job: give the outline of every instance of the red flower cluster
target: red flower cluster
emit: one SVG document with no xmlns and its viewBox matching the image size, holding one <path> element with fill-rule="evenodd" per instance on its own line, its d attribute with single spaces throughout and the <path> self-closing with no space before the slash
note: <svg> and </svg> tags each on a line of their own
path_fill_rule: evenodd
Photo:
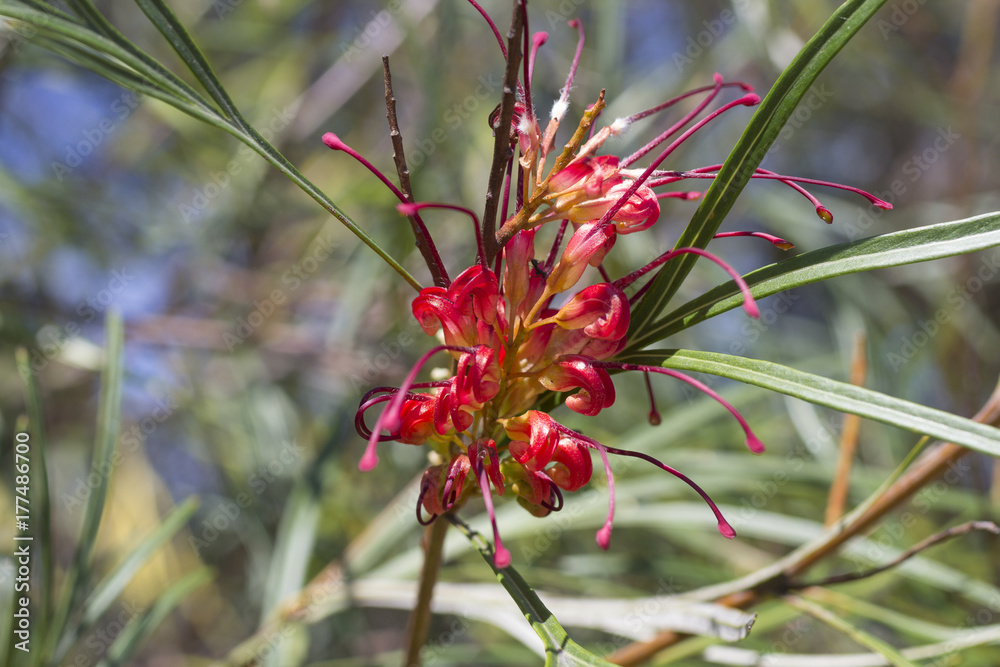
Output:
<svg viewBox="0 0 1000 667">
<path fill-rule="evenodd" d="M 377 465 L 376 444 L 386 440 L 431 447 L 444 462 L 425 471 L 417 511 L 422 523 L 462 506 L 478 489 L 493 520 L 497 567 L 510 563 L 510 553 L 503 547 L 493 514 L 492 494 L 512 493 L 529 512 L 542 517 L 563 507 L 562 491 L 576 491 L 589 482 L 593 472 L 591 449 L 601 456 L 611 497 L 607 519 L 596 538 L 601 548 L 608 548 L 614 511 L 614 481 L 608 461 L 609 453 L 646 459 L 691 485 L 710 505 L 725 536 L 736 535 L 709 497 L 687 477 L 645 454 L 610 448 L 555 421 L 549 414 L 535 409 L 546 392 L 564 393 L 567 408 L 592 417 L 615 403 L 615 388 L 607 369 L 636 370 L 675 377 L 714 397 L 730 411 L 744 429 L 750 450 L 759 453 L 764 448 L 737 410 L 700 381 L 676 371 L 613 361 L 625 345 L 632 305 L 645 294 L 642 288 L 628 297 L 624 291 L 649 272 L 681 254 L 696 254 L 719 264 L 741 287 L 746 312 L 756 318 L 758 310 L 743 279 L 719 258 L 699 248 L 676 248 L 623 278 L 611 281 L 601 265 L 620 235 L 641 232 L 657 222 L 663 197 L 696 198 L 699 193 L 655 193 L 655 188 L 689 178 L 714 178 L 720 165 L 680 172 L 658 171 L 659 164 L 694 132 L 730 108 L 757 104 L 758 98 L 745 83 L 727 83 L 717 74 L 714 83 L 593 132 L 593 123 L 604 107 L 603 94 L 584 115 L 576 132 L 544 176 L 545 161 L 553 155 L 556 131 L 568 107 L 568 97 L 581 48 L 544 133 L 530 104 L 530 67 L 521 86 L 510 133 L 512 147 L 518 147 L 518 177 L 507 171 L 506 203 L 513 183 L 517 197 L 515 209 L 496 234 L 503 248 L 493 267 L 488 263 L 477 217 L 470 210 L 443 204 L 411 203 L 389 184 L 402 201 L 398 210 L 411 217 L 430 207 L 465 211 L 473 220 L 479 248 L 477 261 L 445 286 L 424 287 L 412 303 L 412 313 L 425 332 L 444 341 L 421 357 L 399 388 L 376 387 L 363 398 L 355 419 L 359 433 L 370 441 L 359 467 L 367 471 Z M 595 155 L 607 140 L 622 133 L 631 124 L 695 94 L 706 94 L 700 104 L 642 149 L 629 156 Z M 423 364 L 443 351 L 450 355 L 449 380 L 415 383 Z M 822 218 L 829 221 L 829 212 L 797 183 L 802 180 L 761 170 L 754 176 L 782 181 L 808 196 Z M 549 251 L 536 256 L 536 231 L 552 221 L 561 221 Z M 702 113 L 726 87 L 743 88 L 744 95 L 701 117 Z M 630 165 L 675 136 L 645 170 L 629 169 Z M 323 138 L 332 149 L 346 151 L 374 169 L 332 133 Z M 756 231 L 719 234 L 759 236 L 787 250 L 791 243 Z M 363 418 L 369 407 L 386 404 L 372 429 Z M 600 269 L 603 281 L 580 286 L 589 266 Z M 546 35 L 539 33 L 532 41 L 531 64 Z M 890 205 L 862 192 L 879 207 Z M 495 131 L 501 131 L 495 117 L 490 120 Z"/>
</svg>

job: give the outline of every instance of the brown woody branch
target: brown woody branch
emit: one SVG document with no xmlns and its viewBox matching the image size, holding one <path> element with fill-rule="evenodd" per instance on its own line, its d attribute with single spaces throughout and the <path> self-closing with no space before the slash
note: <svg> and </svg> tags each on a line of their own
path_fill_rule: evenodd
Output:
<svg viewBox="0 0 1000 667">
<path fill-rule="evenodd" d="M 388 55 L 382 55 L 386 109 L 393 151 L 393 158 L 400 186 L 400 190 L 410 204 L 415 201 L 410 180 L 410 173 L 405 158 L 403 142 L 399 128 L 396 111 L 396 99 L 393 93 Z M 431 273 L 435 285 L 447 287 L 451 282 L 444 265 L 419 214 L 407 215 L 414 234 L 416 246 L 421 253 Z"/>
<path fill-rule="evenodd" d="M 829 530 L 819 539 L 798 549 L 771 567 L 741 580 L 745 587 L 714 598 L 716 603 L 737 608 L 746 609 L 766 599 L 781 595 L 788 591 L 791 583 L 812 566 L 835 553 L 843 544 L 860 534 L 944 472 L 955 462 L 971 450 L 953 443 L 942 443 L 929 450 L 921 457 L 868 507 L 847 516 L 840 525 Z M 631 644 L 606 657 L 608 661 L 623 667 L 642 664 L 659 652 L 675 644 L 689 635 L 667 631 L 646 642 Z M 1000 426 L 1000 382 L 989 399 L 972 419 L 980 423 Z"/>
<path fill-rule="evenodd" d="M 498 122 L 494 130 L 494 144 L 493 157 L 489 176 L 485 207 L 482 222 L 482 235 L 485 247 L 487 263 L 491 264 L 502 247 L 496 240 L 496 219 L 502 193 L 504 175 L 507 164 L 513 156 L 510 138 L 510 130 L 514 107 L 518 73 L 518 68 L 522 55 L 520 43 L 523 24 L 525 0 L 514 0 L 514 7 L 510 29 L 507 34 L 507 62 L 504 76 L 502 97 Z"/>
</svg>

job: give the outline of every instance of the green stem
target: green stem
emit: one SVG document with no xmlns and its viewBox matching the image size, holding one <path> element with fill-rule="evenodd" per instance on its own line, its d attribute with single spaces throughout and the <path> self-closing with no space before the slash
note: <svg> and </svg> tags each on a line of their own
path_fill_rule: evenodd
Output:
<svg viewBox="0 0 1000 667">
<path fill-rule="evenodd" d="M 324 193 L 303 175 L 292 164 L 252 127 L 243 120 L 243 128 L 228 126 L 223 129 L 242 141 L 282 173 L 344 225 L 381 258 L 417 291 L 422 290 L 422 285 L 392 257 L 388 254 L 363 230 L 359 227 Z"/>
<path fill-rule="evenodd" d="M 431 618 L 431 605 L 434 588 L 441 565 L 444 540 L 449 524 L 440 517 L 425 530 L 425 558 L 421 573 L 417 601 L 408 621 L 407 632 L 407 648 L 403 667 L 419 667 L 421 651 L 426 641 Z"/>
</svg>

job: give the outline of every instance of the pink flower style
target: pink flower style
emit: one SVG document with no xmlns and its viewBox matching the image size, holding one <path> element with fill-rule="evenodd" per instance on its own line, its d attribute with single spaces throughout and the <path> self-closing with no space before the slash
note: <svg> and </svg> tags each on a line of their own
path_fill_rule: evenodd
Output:
<svg viewBox="0 0 1000 667">
<path fill-rule="evenodd" d="M 682 473 L 644 453 L 609 447 L 556 421 L 535 407 L 547 392 L 564 393 L 567 408 L 592 417 L 615 404 L 615 387 L 608 370 L 645 372 L 667 375 L 695 387 L 723 405 L 744 429 L 748 449 L 757 454 L 765 449 L 741 414 L 713 390 L 693 377 L 671 369 L 616 362 L 613 357 L 625 347 L 631 308 L 644 294 L 642 287 L 629 296 L 624 291 L 659 266 L 683 254 L 696 254 L 718 264 L 740 286 L 747 315 L 758 317 L 757 307 L 743 278 L 718 256 L 698 248 L 675 248 L 624 277 L 612 281 L 601 265 L 620 235 L 643 232 L 658 221 L 662 198 L 697 199 L 699 192 L 656 192 L 657 188 L 679 181 L 714 178 L 721 164 L 684 171 L 661 171 L 660 164 L 683 142 L 708 123 L 734 107 L 755 105 L 760 100 L 749 85 L 715 76 L 713 84 L 692 90 L 646 111 L 617 120 L 595 132 L 593 125 L 604 105 L 603 94 L 585 113 L 573 137 L 543 176 L 545 162 L 554 155 L 555 134 L 568 109 L 570 91 L 585 39 L 579 20 L 569 24 L 579 31 L 579 43 L 566 81 L 543 133 L 530 98 L 531 70 L 538 47 L 546 41 L 546 32 L 533 37 L 510 129 L 512 148 L 518 148 L 515 209 L 496 234 L 503 247 L 492 268 L 488 263 L 477 216 L 469 209 L 444 204 L 412 203 L 376 169 L 331 132 L 322 137 L 327 146 L 350 154 L 377 175 L 400 198 L 399 212 L 419 219 L 419 211 L 435 208 L 463 211 L 473 220 L 478 246 L 477 260 L 446 285 L 422 288 L 412 304 L 412 314 L 426 333 L 444 340 L 423 355 L 398 387 L 377 387 L 364 395 L 356 415 L 356 430 L 369 441 L 358 468 L 366 472 L 377 465 L 376 444 L 387 441 L 429 446 L 444 462 L 425 471 L 417 508 L 418 521 L 425 524 L 461 506 L 475 494 L 482 495 L 494 529 L 496 567 L 505 568 L 512 560 L 501 539 L 494 514 L 493 495 L 512 494 L 525 509 L 540 518 L 563 507 L 563 492 L 574 492 L 591 481 L 593 449 L 603 464 L 610 497 L 606 521 L 595 537 L 601 549 L 609 548 L 615 505 L 609 454 L 644 459 L 684 481 L 707 502 L 724 537 L 734 538 L 735 532 L 706 493 Z M 630 125 L 693 96 L 704 96 L 693 109 L 638 151 L 625 158 L 597 153 L 609 139 L 621 135 Z M 799 184 L 827 185 L 859 193 L 881 209 L 891 205 L 855 188 L 757 170 L 753 177 L 781 181 L 807 197 L 822 219 L 830 223 L 832 214 Z M 415 382 L 424 364 L 442 352 L 450 356 L 450 380 Z M 536 232 L 549 222 L 559 225 L 551 248 L 536 255 Z M 724 232 L 716 237 L 756 236 L 787 250 L 792 243 L 760 232 Z M 728 88 L 742 91 L 742 96 L 704 113 Z M 581 286 L 587 267 L 598 267 L 604 281 Z M 372 427 L 365 420 L 368 409 L 385 403 Z M 655 150 L 660 151 L 646 168 L 632 168 L 637 161 Z M 504 201 L 508 201 L 513 169 L 508 168 Z M 649 420 L 660 422 L 654 406 Z M 505 56 L 507 50 L 490 20 Z"/>
</svg>

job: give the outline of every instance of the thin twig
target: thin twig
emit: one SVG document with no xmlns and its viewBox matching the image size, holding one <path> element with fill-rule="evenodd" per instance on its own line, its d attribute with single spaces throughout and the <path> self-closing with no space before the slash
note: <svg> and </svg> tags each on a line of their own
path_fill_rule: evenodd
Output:
<svg viewBox="0 0 1000 667">
<path fill-rule="evenodd" d="M 396 111 L 396 99 L 393 93 L 388 55 L 382 56 L 387 117 L 393 149 L 393 157 L 400 186 L 400 190 L 409 202 L 415 202 L 410 181 L 410 173 L 406 163 L 402 137 L 399 129 Z M 446 269 L 419 214 L 407 215 L 414 234 L 416 246 L 421 253 L 431 273 L 436 286 L 447 287 L 451 282 Z"/>
<path fill-rule="evenodd" d="M 861 420 L 857 414 L 847 413 L 844 418 L 839 447 L 837 465 L 829 493 L 824 522 L 825 527 L 830 527 L 844 514 L 850 485 L 851 469 L 858 442 Z M 855 336 L 850 379 L 851 385 L 864 386 L 867 370 L 866 337 L 862 330 Z"/>
<path fill-rule="evenodd" d="M 510 30 L 507 34 L 508 49 L 499 119 L 494 131 L 494 147 L 482 224 L 483 236 L 487 258 L 487 264 L 491 264 L 501 248 L 496 239 L 496 218 L 503 186 L 503 179 L 507 164 L 513 156 L 510 138 L 510 130 L 514 107 L 519 64 L 522 56 L 520 45 L 525 0 L 515 0 Z"/>
<path fill-rule="evenodd" d="M 449 523 L 439 518 L 426 528 L 424 541 L 425 557 L 420 577 L 417 601 L 410 615 L 407 628 L 407 649 L 402 667 L 408 667 L 421 665 L 420 654 L 427 638 L 431 617 L 431 606 L 434 588 L 441 565 L 444 540 Z"/>
<path fill-rule="evenodd" d="M 839 547 L 868 528 L 944 472 L 955 462 L 971 450 L 953 443 L 942 443 L 929 450 L 919 459 L 869 506 L 844 518 L 842 526 L 828 531 L 816 542 L 805 545 L 769 568 L 759 576 L 753 576 L 746 588 L 715 598 L 716 603 L 737 608 L 745 609 L 765 599 L 780 595 L 788 590 L 788 583 L 817 563 L 835 553 Z M 679 642 L 688 635 L 667 630 L 646 642 L 630 644 L 606 657 L 608 661 L 621 666 L 637 665 L 645 662 L 657 653 Z M 991 396 L 972 420 L 983 424 L 1000 425 L 1000 382 Z"/>
<path fill-rule="evenodd" d="M 790 582 L 787 586 L 791 589 L 799 589 L 814 586 L 820 587 L 859 580 L 870 577 L 890 569 L 898 565 L 919 553 L 941 542 L 978 530 L 986 531 L 1000 535 L 1000 526 L 990 521 L 970 521 L 930 536 L 903 552 L 900 556 L 885 564 L 875 568 L 858 573 L 846 573 L 832 576 L 813 582 Z"/>
</svg>

